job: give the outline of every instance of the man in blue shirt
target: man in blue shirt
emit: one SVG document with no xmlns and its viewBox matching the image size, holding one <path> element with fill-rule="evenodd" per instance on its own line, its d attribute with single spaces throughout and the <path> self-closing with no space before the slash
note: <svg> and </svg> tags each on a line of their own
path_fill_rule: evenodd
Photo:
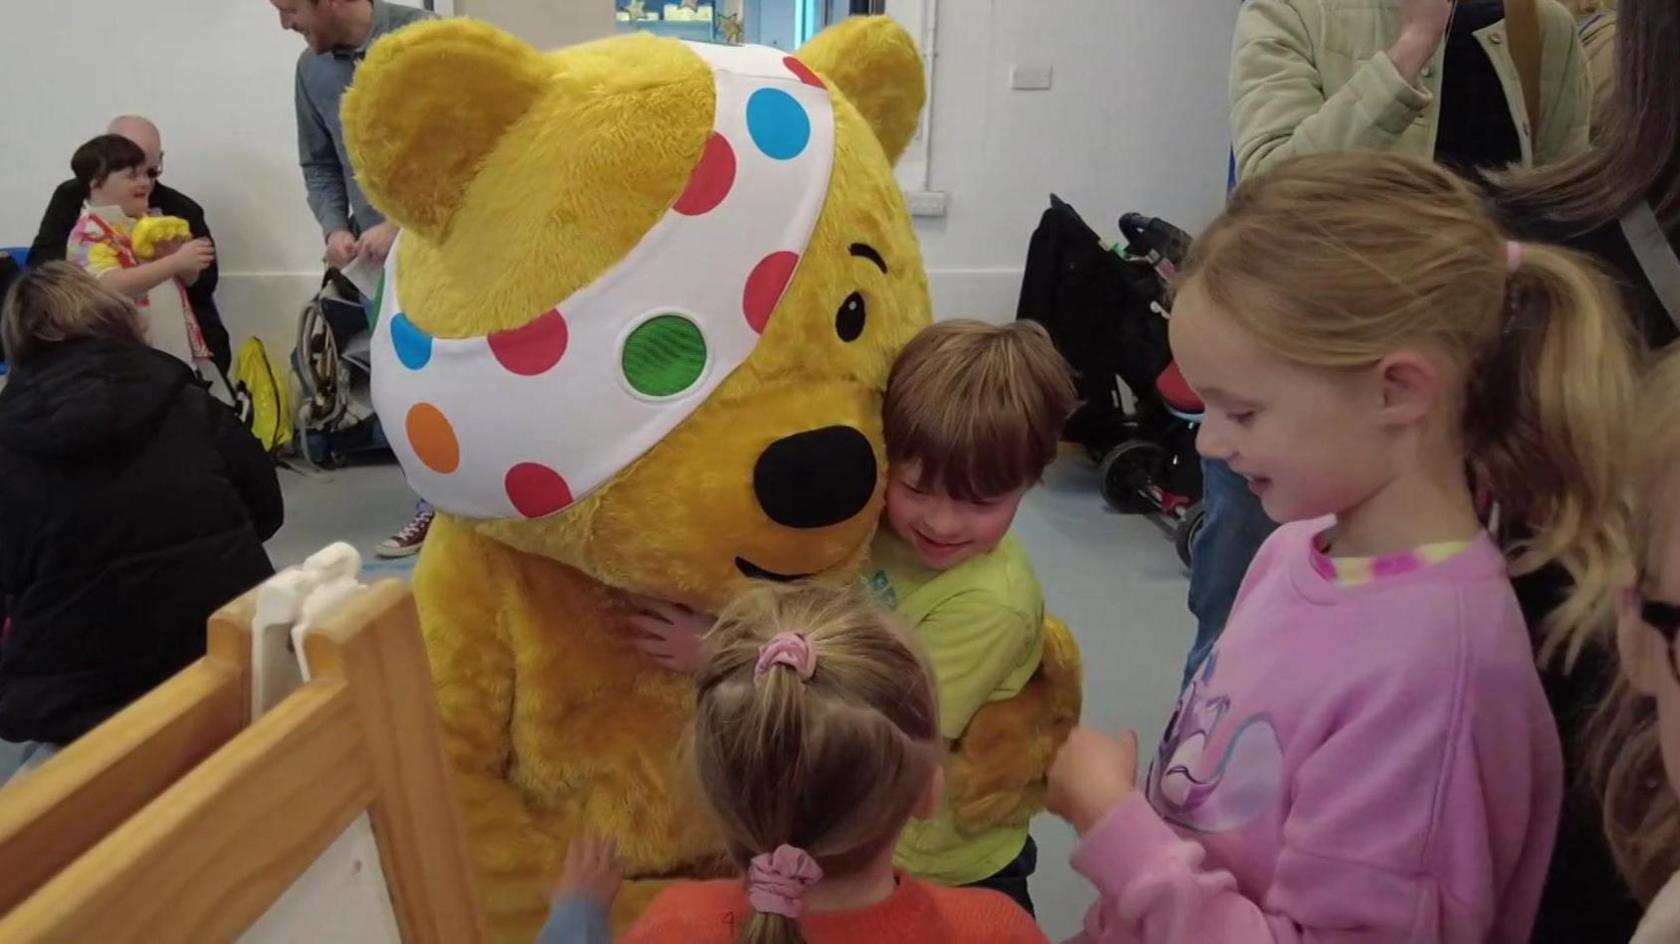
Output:
<svg viewBox="0 0 1680 944">
<path fill-rule="evenodd" d="M 376 0 L 269 0 L 279 14 L 282 27 L 305 37 L 309 47 L 298 59 L 295 91 L 300 163 L 307 189 L 309 205 L 324 233 L 326 263 L 340 269 L 360 257 L 382 266 L 396 239 L 397 227 L 371 206 L 358 185 L 347 152 L 340 116 L 341 100 L 369 49 L 379 38 L 412 23 L 435 16 L 427 11 Z M 420 551 L 433 517 L 432 509 L 421 501 L 411 522 L 376 548 L 381 557 L 408 557 Z"/>
<path fill-rule="evenodd" d="M 370 205 L 356 182 L 347 153 L 340 117 L 340 102 L 363 58 L 375 40 L 408 24 L 434 16 L 427 11 L 374 0 L 270 0 L 280 15 L 282 27 L 303 35 L 310 46 L 298 59 L 295 93 L 300 163 L 307 187 L 309 204 L 324 233 L 328 263 L 340 268 L 361 255 L 381 264 L 394 241 L 397 229 Z"/>
</svg>

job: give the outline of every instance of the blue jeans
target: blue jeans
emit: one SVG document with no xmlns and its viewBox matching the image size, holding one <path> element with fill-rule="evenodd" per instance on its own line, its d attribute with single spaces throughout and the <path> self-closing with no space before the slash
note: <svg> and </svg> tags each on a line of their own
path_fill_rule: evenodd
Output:
<svg viewBox="0 0 1680 944">
<path fill-rule="evenodd" d="M 1214 646 L 1222 632 L 1243 579 L 1256 553 L 1276 526 L 1265 513 L 1244 479 L 1221 461 L 1203 459 L 1205 523 L 1193 542 L 1188 604 L 1198 623 L 1196 636 L 1187 659 L 1183 681 L 1187 684 Z"/>
<path fill-rule="evenodd" d="M 11 781 L 39 767 L 61 750 L 61 746 L 41 742 L 31 741 L 22 743 L 3 742 L 9 751 L 14 754 L 18 762 L 16 769 L 7 777 L 0 777 L 0 788 Z"/>
</svg>

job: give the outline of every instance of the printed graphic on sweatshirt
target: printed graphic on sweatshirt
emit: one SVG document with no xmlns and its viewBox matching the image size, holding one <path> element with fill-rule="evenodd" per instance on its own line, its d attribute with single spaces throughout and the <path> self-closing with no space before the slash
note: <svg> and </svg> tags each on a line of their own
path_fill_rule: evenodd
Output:
<svg viewBox="0 0 1680 944">
<path fill-rule="evenodd" d="M 1221 833 L 1243 829 L 1275 806 L 1282 788 L 1284 763 L 1281 742 L 1267 714 L 1232 717 L 1230 698 L 1218 694 L 1212 683 L 1217 666 L 1217 651 L 1209 656 L 1197 678 L 1185 689 L 1148 775 L 1148 795 L 1152 806 L 1167 822 L 1201 833 Z"/>
<path fill-rule="evenodd" d="M 883 608 L 894 610 L 898 608 L 898 597 L 890 579 L 885 571 L 878 571 L 866 580 L 866 585 L 869 591 Z"/>
</svg>

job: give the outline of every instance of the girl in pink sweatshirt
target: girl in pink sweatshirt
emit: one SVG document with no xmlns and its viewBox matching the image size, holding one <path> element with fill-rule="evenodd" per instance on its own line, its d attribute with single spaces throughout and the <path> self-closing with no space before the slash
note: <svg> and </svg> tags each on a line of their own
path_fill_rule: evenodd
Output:
<svg viewBox="0 0 1680 944">
<path fill-rule="evenodd" d="M 1206 944 L 1273 942 L 1527 942 L 1551 852 L 1562 790 L 1560 747 L 1509 575 L 1558 561 L 1575 581 L 1553 619 L 1591 623 L 1613 613 L 1615 575 L 1626 557 L 1619 474 L 1633 384 L 1630 352 L 1614 297 L 1587 265 L 1563 250 L 1508 242 L 1464 181 L 1419 159 L 1347 153 L 1300 159 L 1244 184 L 1194 249 L 1174 307 L 1171 336 L 1179 367 L 1208 404 L 1198 447 L 1245 476 L 1270 517 L 1283 523 L 1249 569 L 1221 642 L 1185 691 L 1146 779 L 1136 781 L 1136 742 L 1078 730 L 1051 772 L 1050 806 L 1082 834 L 1072 863 L 1101 893 L 1086 922 L 1083 941 Z M 1534 532 L 1501 548 L 1481 525 L 1478 497 Z"/>
</svg>

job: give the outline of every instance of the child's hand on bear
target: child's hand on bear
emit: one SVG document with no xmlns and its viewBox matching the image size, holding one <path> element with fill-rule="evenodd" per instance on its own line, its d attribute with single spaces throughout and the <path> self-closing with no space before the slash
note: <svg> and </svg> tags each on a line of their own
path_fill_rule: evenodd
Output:
<svg viewBox="0 0 1680 944">
<path fill-rule="evenodd" d="M 666 670 L 683 674 L 696 674 L 704 667 L 706 660 L 704 638 L 715 622 L 714 618 L 680 605 L 637 595 L 628 595 L 629 612 L 627 619 L 634 633 L 634 644 Z"/>
<path fill-rule="evenodd" d="M 622 885 L 622 869 L 616 858 L 616 841 L 591 835 L 583 835 L 574 839 L 569 846 L 563 873 L 552 897 L 556 900 L 582 899 L 594 902 L 609 911 Z"/>
<path fill-rule="evenodd" d="M 1138 739 L 1135 731 L 1127 730 L 1117 739 L 1095 729 L 1081 726 L 1074 729 L 1058 754 L 1049 772 L 1046 805 L 1049 811 L 1070 823 L 1081 836 L 1098 824 L 1135 791 L 1138 767 Z"/>
</svg>

